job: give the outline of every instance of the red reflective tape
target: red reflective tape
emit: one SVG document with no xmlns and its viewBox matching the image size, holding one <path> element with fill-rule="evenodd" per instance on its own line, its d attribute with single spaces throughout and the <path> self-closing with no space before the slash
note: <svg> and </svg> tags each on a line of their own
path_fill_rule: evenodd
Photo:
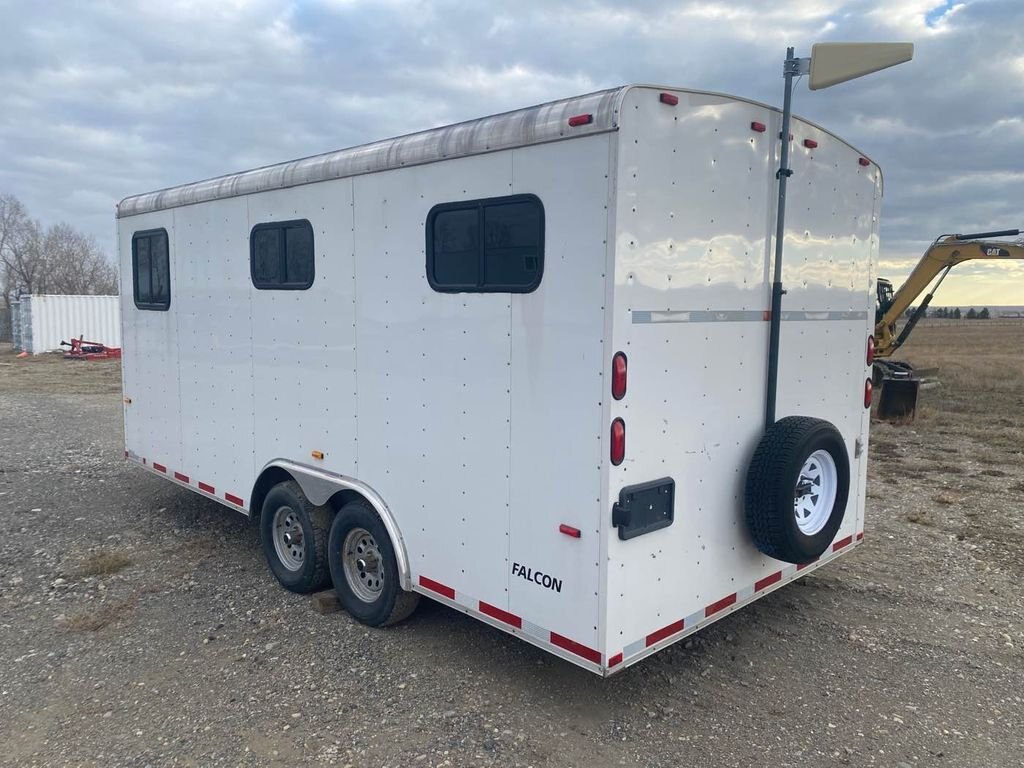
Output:
<svg viewBox="0 0 1024 768">
<path fill-rule="evenodd" d="M 646 636 L 645 647 L 649 647 L 662 640 L 683 630 L 684 626 L 684 620 L 680 619 Z"/>
<path fill-rule="evenodd" d="M 215 490 L 214 486 L 208 484 L 201 481 L 198 484 L 199 489 L 210 494 L 214 494 Z"/>
<path fill-rule="evenodd" d="M 797 571 L 802 570 L 812 565 L 818 561 L 818 558 L 816 558 L 809 562 L 805 563 L 797 564 Z"/>
<path fill-rule="evenodd" d="M 851 535 L 834 543 L 833 547 L 833 551 L 837 551 L 851 544 L 853 540 L 853 536 Z"/>
<path fill-rule="evenodd" d="M 705 609 L 705 617 L 709 617 L 714 614 L 736 603 L 738 594 L 734 593 L 708 605 Z"/>
<path fill-rule="evenodd" d="M 225 499 L 230 502 L 238 506 L 244 506 L 244 502 L 242 498 L 229 493 L 225 493 Z"/>
<path fill-rule="evenodd" d="M 566 524 L 560 524 L 559 529 L 560 533 L 576 538 L 581 538 L 581 533 L 580 529 L 570 526 Z"/>
<path fill-rule="evenodd" d="M 859 541 L 863 540 L 864 536 L 864 532 L 858 532 L 856 536 L 857 541 Z"/>
<path fill-rule="evenodd" d="M 617 665 L 622 662 L 623 658 L 623 653 L 619 652 L 609 658 L 608 663 L 608 667 L 611 668 Z"/>
<path fill-rule="evenodd" d="M 419 581 L 420 585 L 425 588 L 443 596 L 454 601 L 456 593 L 454 589 L 424 576 L 420 576 Z"/>
<path fill-rule="evenodd" d="M 593 115 L 588 113 L 589 114 L 583 114 L 572 116 L 568 118 L 568 125 L 571 127 L 576 127 L 589 124 L 593 122 Z"/>
<path fill-rule="evenodd" d="M 601 653 L 577 642 L 551 631 L 550 636 L 550 642 L 554 645 L 570 652 L 596 664 L 601 664 Z"/>
<path fill-rule="evenodd" d="M 165 466 L 161 464 L 155 462 L 154 461 L 152 465 L 155 470 L 156 470 L 160 472 L 166 473 L 167 470 Z"/>
<path fill-rule="evenodd" d="M 778 571 L 757 581 L 754 586 L 755 592 L 760 591 L 778 582 L 782 579 L 782 571 Z"/>
<path fill-rule="evenodd" d="M 517 628 L 522 629 L 522 619 L 517 616 L 497 607 L 479 600 L 479 611 L 484 614 Z M 454 597 L 454 591 L 452 591 L 452 597 Z"/>
<path fill-rule="evenodd" d="M 179 472 L 175 471 L 174 474 L 174 478 L 182 482 L 186 483 L 190 482 L 189 476 Z"/>
<path fill-rule="evenodd" d="M 659 93 L 659 101 L 664 104 L 668 105 L 673 106 L 677 105 L 679 100 L 677 95 L 662 92 L 664 93 Z"/>
</svg>

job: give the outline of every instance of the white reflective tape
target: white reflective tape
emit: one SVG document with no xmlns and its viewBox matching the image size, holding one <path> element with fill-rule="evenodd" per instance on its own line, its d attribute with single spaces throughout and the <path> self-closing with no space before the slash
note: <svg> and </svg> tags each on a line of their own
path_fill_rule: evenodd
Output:
<svg viewBox="0 0 1024 768">
<path fill-rule="evenodd" d="M 550 644 L 550 639 L 551 635 L 550 631 L 545 629 L 526 620 L 522 619 L 521 631 L 525 634 L 542 641 L 547 644 Z"/>
</svg>

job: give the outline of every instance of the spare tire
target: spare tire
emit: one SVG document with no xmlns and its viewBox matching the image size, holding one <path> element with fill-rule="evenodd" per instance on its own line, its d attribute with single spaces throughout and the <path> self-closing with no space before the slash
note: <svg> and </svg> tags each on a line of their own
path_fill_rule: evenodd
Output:
<svg viewBox="0 0 1024 768">
<path fill-rule="evenodd" d="M 821 419 L 799 416 L 782 418 L 768 429 L 755 450 L 747 472 L 745 488 L 745 514 L 748 528 L 758 549 L 763 553 L 778 560 L 799 564 L 811 562 L 823 554 L 833 541 L 843 520 L 849 495 L 850 471 L 848 455 L 843 438 L 834 425 Z"/>
</svg>

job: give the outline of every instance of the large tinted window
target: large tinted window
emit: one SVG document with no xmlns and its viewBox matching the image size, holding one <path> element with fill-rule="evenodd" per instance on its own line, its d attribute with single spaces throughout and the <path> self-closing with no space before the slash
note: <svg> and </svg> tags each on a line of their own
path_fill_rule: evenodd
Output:
<svg viewBox="0 0 1024 768">
<path fill-rule="evenodd" d="M 254 227 L 250 236 L 250 261 L 252 281 L 257 289 L 299 290 L 306 289 L 312 285 L 315 274 L 314 265 L 315 257 L 313 232 L 310 222 L 305 220 L 260 224 Z"/>
<path fill-rule="evenodd" d="M 531 292 L 540 285 L 543 269 L 544 213 L 542 203 L 534 194 L 505 197 L 437 205 L 428 213 L 426 231 L 427 275 L 430 285 L 438 292 Z"/>
<path fill-rule="evenodd" d="M 168 236 L 165 229 L 135 232 L 132 239 L 133 290 L 135 304 L 139 309 L 164 311 L 168 309 L 170 304 L 170 285 Z"/>
</svg>

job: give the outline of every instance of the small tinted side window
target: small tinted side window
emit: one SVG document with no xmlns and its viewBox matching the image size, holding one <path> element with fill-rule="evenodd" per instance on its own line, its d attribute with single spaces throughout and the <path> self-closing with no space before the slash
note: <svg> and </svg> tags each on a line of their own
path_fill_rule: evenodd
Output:
<svg viewBox="0 0 1024 768">
<path fill-rule="evenodd" d="M 315 256 L 313 231 L 309 220 L 297 220 L 259 224 L 252 229 L 250 237 L 250 264 L 252 281 L 256 288 L 266 290 L 307 290 L 313 283 L 315 275 Z"/>
<path fill-rule="evenodd" d="M 135 305 L 138 309 L 164 311 L 168 309 L 170 304 L 170 284 L 168 234 L 164 228 L 133 233 L 132 244 L 133 292 Z"/>
<path fill-rule="evenodd" d="M 539 286 L 543 271 L 544 229 L 544 212 L 542 202 L 534 195 L 511 196 L 437 205 L 428 213 L 426 229 L 427 277 L 432 288 L 441 292 L 531 292 Z"/>
</svg>

